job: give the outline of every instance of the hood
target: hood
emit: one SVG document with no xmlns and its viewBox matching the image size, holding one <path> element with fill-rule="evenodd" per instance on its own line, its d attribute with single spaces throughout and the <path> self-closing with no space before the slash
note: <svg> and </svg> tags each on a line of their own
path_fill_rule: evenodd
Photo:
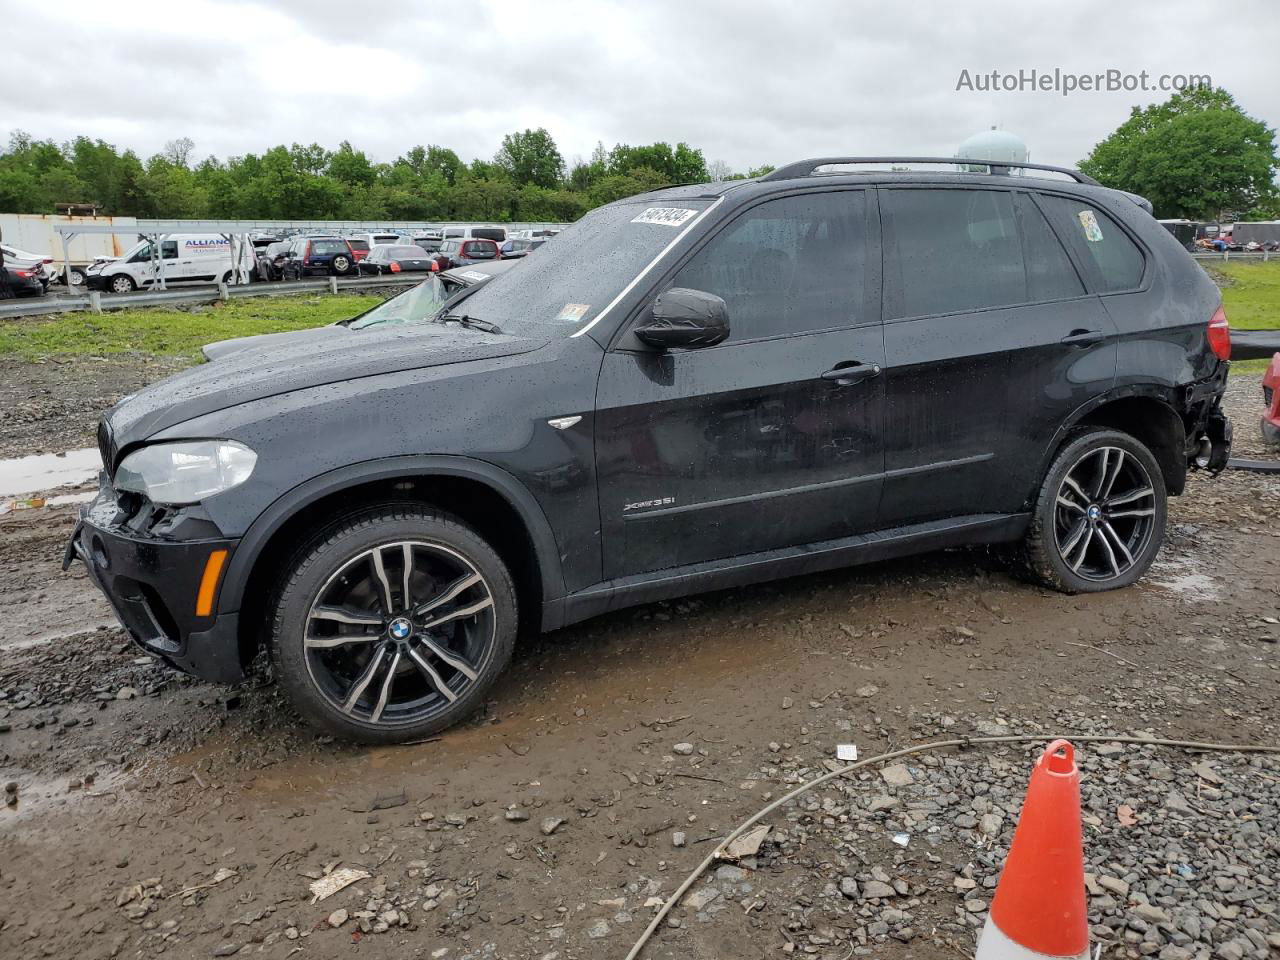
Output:
<svg viewBox="0 0 1280 960">
<path fill-rule="evenodd" d="M 234 350 L 215 362 L 203 364 L 156 383 L 121 401 L 105 416 L 104 459 L 111 470 L 119 450 L 187 420 L 255 400 L 332 383 L 410 370 L 514 355 L 534 351 L 548 341 L 522 338 L 453 325 L 417 324 L 363 330 L 357 336 L 344 329 L 328 327 L 299 332 L 310 336 L 284 336 L 276 343 L 260 345 L 255 337 L 252 349 Z"/>
<path fill-rule="evenodd" d="M 353 333 L 345 326 L 336 324 L 317 328 L 269 334 L 263 334 L 230 339 L 208 344 L 202 347 L 202 352 L 206 359 L 211 361 L 220 359 L 244 349 L 250 348 L 254 349 L 284 347 L 306 349 L 309 344 L 326 342 L 336 337 L 341 342 L 345 342 L 342 338 L 350 337 Z"/>
</svg>

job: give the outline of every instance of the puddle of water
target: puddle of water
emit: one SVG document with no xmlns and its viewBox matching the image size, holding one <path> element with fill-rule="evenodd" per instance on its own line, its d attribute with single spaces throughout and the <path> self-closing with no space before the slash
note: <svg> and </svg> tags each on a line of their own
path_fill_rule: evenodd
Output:
<svg viewBox="0 0 1280 960">
<path fill-rule="evenodd" d="M 61 486 L 82 483 L 93 479 L 101 469 L 102 465 L 99 451 L 95 448 L 85 448 L 60 454 L 38 455 L 0 461 L 0 497 L 8 497 L 48 490 Z"/>
<path fill-rule="evenodd" d="M 0 827 L 27 821 L 38 815 L 87 801 L 112 803 L 120 801 L 122 789 L 129 779 L 123 772 L 113 771 L 96 772 L 94 782 L 73 789 L 68 786 L 74 775 L 35 778 L 21 771 L 6 771 L 5 777 L 19 783 L 16 803 L 0 808 Z"/>
<path fill-rule="evenodd" d="M 1153 565 L 1152 574 L 1159 579 L 1149 579 L 1149 585 L 1167 590 L 1189 599 L 1217 601 L 1221 599 L 1221 586 L 1216 579 L 1200 571 L 1198 562 L 1186 560 L 1176 560 L 1157 563 Z"/>
</svg>

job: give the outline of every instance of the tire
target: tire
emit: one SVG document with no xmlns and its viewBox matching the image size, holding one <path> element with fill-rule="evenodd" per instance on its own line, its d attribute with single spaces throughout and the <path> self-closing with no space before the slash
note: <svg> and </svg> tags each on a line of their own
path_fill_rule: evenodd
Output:
<svg viewBox="0 0 1280 960">
<path fill-rule="evenodd" d="M 474 711 L 511 658 L 518 627 L 517 599 L 509 571 L 492 547 L 457 518 L 419 504 L 391 503 L 366 508 L 323 529 L 299 550 L 287 568 L 271 604 L 269 639 L 273 663 L 283 689 L 301 714 L 319 726 L 346 739 L 383 744 L 420 739 L 450 727 Z M 404 572 L 406 555 L 412 558 L 407 605 Z"/>
<path fill-rule="evenodd" d="M 332 268 L 334 273 L 338 275 L 344 275 L 350 272 L 351 268 L 351 261 L 345 255 L 335 255 L 332 261 Z"/>
<path fill-rule="evenodd" d="M 1072 435 L 1052 461 L 1039 490 L 1025 545 L 1025 572 L 1043 585 L 1068 594 L 1098 592 L 1132 585 L 1147 572 L 1163 543 L 1167 514 L 1167 497 L 1163 474 L 1150 449 L 1129 434 L 1107 428 L 1088 428 Z"/>
<path fill-rule="evenodd" d="M 86 276 L 82 268 L 72 267 L 70 270 L 70 279 L 72 287 L 84 287 L 86 280 Z M 64 275 L 64 283 L 65 281 L 65 273 Z"/>
<path fill-rule="evenodd" d="M 221 279 L 221 283 L 230 285 L 232 283 L 234 271 L 229 270 L 223 275 Z"/>
<path fill-rule="evenodd" d="M 116 274 L 108 281 L 107 286 L 110 292 L 120 294 L 131 293 L 137 289 L 137 285 L 133 279 L 127 274 Z"/>
</svg>

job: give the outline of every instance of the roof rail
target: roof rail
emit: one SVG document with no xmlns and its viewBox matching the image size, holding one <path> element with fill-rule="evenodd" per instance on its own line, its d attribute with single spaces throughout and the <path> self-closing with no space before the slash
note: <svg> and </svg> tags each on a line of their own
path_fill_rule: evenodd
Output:
<svg viewBox="0 0 1280 960">
<path fill-rule="evenodd" d="M 819 167 L 829 165 L 861 165 L 902 163 L 981 166 L 989 169 L 991 175 L 1004 175 L 1012 168 L 1052 172 L 1066 175 L 1079 183 L 1100 186 L 1096 180 L 1077 170 L 1056 166 L 985 159 L 883 156 L 879 157 L 828 157 L 803 160 L 783 166 L 760 178 L 762 182 L 784 180 L 812 176 Z"/>
</svg>

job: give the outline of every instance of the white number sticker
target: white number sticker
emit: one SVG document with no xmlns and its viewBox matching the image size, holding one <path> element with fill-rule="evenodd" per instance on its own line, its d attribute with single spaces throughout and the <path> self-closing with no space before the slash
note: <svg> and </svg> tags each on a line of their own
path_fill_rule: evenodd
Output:
<svg viewBox="0 0 1280 960">
<path fill-rule="evenodd" d="M 697 211 L 692 209 L 669 207 L 657 207 L 655 208 L 648 208 L 632 220 L 633 223 L 650 223 L 675 227 L 684 223 L 696 215 Z"/>
</svg>

